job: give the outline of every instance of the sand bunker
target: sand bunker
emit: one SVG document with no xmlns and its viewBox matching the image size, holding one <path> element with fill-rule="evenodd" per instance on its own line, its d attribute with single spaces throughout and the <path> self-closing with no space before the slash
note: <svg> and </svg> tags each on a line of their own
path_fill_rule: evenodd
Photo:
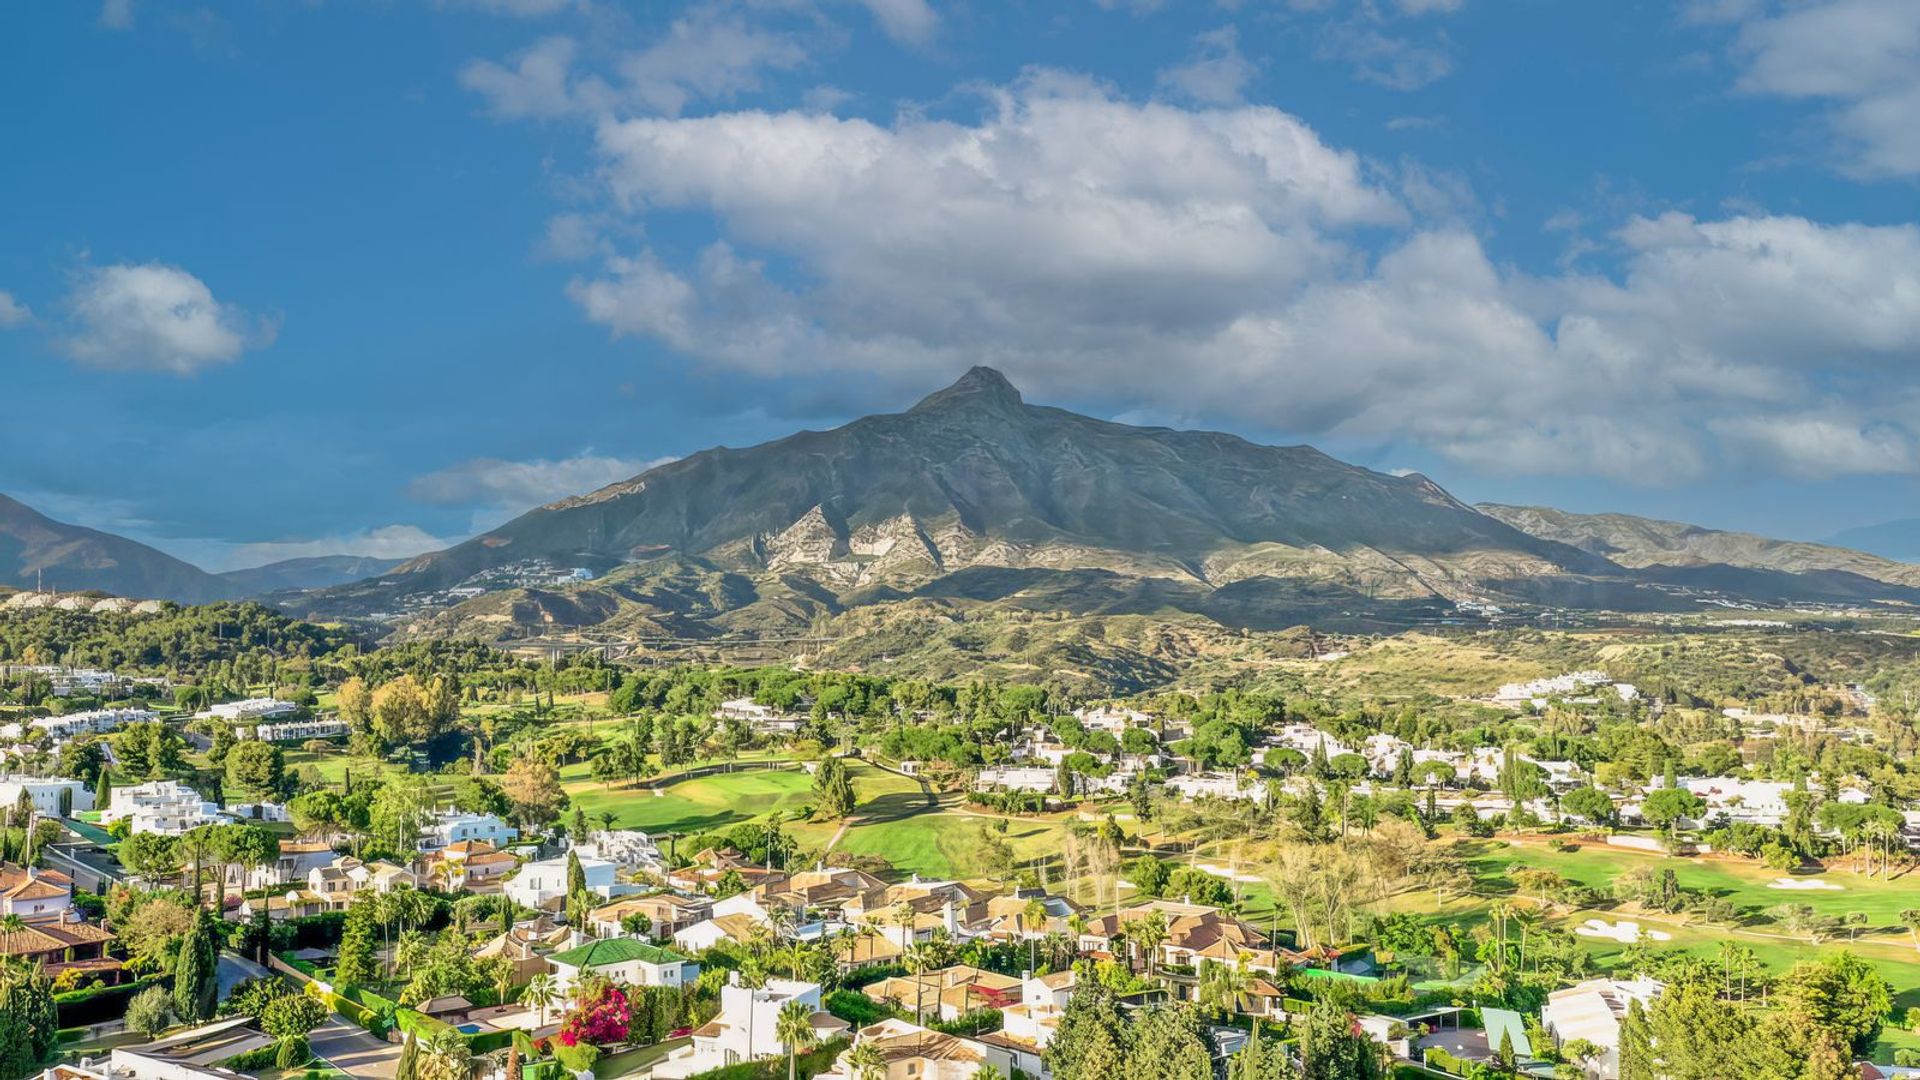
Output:
<svg viewBox="0 0 1920 1080">
<path fill-rule="evenodd" d="M 1843 891 L 1845 887 L 1822 879 L 1782 877 L 1775 880 L 1766 886 L 1771 889 L 1798 891 L 1806 890 L 1821 891 Z"/>
<path fill-rule="evenodd" d="M 1595 917 L 1573 931 L 1578 935 L 1610 939 L 1622 944 L 1631 944 L 1643 938 L 1656 941 L 1666 941 L 1671 939 L 1671 934 L 1657 930 L 1642 930 L 1639 923 L 1629 920 L 1610 922 Z"/>
<path fill-rule="evenodd" d="M 1227 868 L 1212 864 L 1197 864 L 1196 868 L 1210 874 L 1242 883 L 1257 883 L 1262 880 L 1259 876 L 1245 873 L 1236 873 Z"/>
</svg>

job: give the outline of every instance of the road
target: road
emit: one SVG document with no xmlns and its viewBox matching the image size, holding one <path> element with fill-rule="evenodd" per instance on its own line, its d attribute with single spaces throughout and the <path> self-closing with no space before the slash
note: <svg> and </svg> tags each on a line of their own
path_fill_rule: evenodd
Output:
<svg viewBox="0 0 1920 1080">
<path fill-rule="evenodd" d="M 225 1000 L 239 983 L 247 979 L 263 977 L 271 974 L 269 969 L 235 954 L 223 950 L 219 955 L 217 970 L 218 996 L 220 1000 Z"/>
<path fill-rule="evenodd" d="M 363 1029 L 335 1014 L 327 1023 L 309 1034 L 311 1050 L 339 1070 L 355 1078 L 373 1078 L 377 1080 L 394 1080 L 401 1047 L 375 1038 Z"/>
</svg>

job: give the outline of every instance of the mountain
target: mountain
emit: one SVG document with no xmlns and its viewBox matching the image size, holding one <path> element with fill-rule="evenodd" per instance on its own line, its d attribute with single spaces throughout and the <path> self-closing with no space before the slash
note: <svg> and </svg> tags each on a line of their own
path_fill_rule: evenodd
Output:
<svg viewBox="0 0 1920 1080">
<path fill-rule="evenodd" d="M 597 491 L 544 506 L 460 545 L 416 558 L 378 578 L 282 600 L 299 615 L 382 618 L 403 635 L 479 634 L 494 637 L 583 632 L 676 641 L 865 634 L 880 655 L 915 649 L 933 626 L 997 615 L 1000 627 L 1054 619 L 1109 620 L 1137 616 L 1213 628 L 1272 630 L 1303 625 L 1370 631 L 1458 617 L 1460 603 L 1624 611 L 1700 611 L 1702 603 L 1920 602 L 1920 569 L 1827 548 L 1799 560 L 1757 538 L 1669 558 L 1635 556 L 1680 542 L 1654 526 L 1602 530 L 1556 512 L 1470 507 L 1421 475 L 1391 476 L 1341 462 L 1307 446 L 1262 446 L 1229 434 L 1124 425 L 1028 403 L 999 372 L 977 368 L 910 409 L 742 449 L 708 449 Z M 1074 635 L 1074 648 L 1092 648 L 1092 633 Z"/>
<path fill-rule="evenodd" d="M 0 585 L 29 590 L 39 585 L 58 591 L 96 590 L 130 598 L 174 600 L 191 603 L 234 598 L 241 593 L 235 586 L 190 564 L 145 545 L 115 535 L 54 520 L 7 496 L 0 495 Z"/>
<path fill-rule="evenodd" d="M 1695 568 L 1724 567 L 1802 575 L 1843 574 L 1895 586 L 1920 588 L 1920 567 L 1856 550 L 1823 544 L 1773 539 L 1746 533 L 1714 530 L 1688 524 L 1613 513 L 1577 514 L 1549 508 L 1482 503 L 1479 510 L 1536 537 L 1577 547 L 1629 568 Z"/>
<path fill-rule="evenodd" d="M 467 592 L 505 591 L 472 604 L 476 618 L 501 625 L 564 627 L 606 623 L 632 601 L 639 617 L 679 632 L 726 615 L 724 625 L 800 625 L 821 612 L 915 596 L 1116 611 L 1183 611 L 1237 624 L 1297 623 L 1297 612 L 1372 604 L 1432 605 L 1487 596 L 1484 582 L 1619 571 L 1601 557 L 1523 533 L 1462 503 L 1422 476 L 1390 476 L 1342 463 L 1311 448 L 1261 446 L 1228 434 L 1127 426 L 1027 403 L 999 372 L 979 367 L 904 413 L 867 417 L 826 432 L 805 432 L 748 449 L 709 449 L 583 496 L 546 505 L 461 545 L 414 559 L 381 579 L 317 594 L 309 610 L 392 614 L 423 610 Z M 575 569 L 602 577 L 589 587 L 560 588 L 555 579 Z"/>
<path fill-rule="evenodd" d="M 401 564 L 404 560 L 345 555 L 288 559 L 260 566 L 224 572 L 216 575 L 246 595 L 255 596 L 276 592 L 316 589 L 342 585 L 378 576 Z"/>
<path fill-rule="evenodd" d="M 1902 562 L 1920 563 L 1920 517 L 1892 521 L 1845 530 L 1829 538 L 1827 543 L 1859 550 Z"/>
</svg>

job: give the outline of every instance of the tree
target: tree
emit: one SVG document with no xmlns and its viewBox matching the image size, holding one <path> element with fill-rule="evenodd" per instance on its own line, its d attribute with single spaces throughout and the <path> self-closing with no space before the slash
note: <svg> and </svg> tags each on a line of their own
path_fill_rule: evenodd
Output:
<svg viewBox="0 0 1920 1080">
<path fill-rule="evenodd" d="M 239 792 L 252 801 L 261 801 L 280 796 L 285 789 L 286 781 L 283 750 L 276 744 L 259 740 L 250 740 L 235 746 L 225 757 L 225 786 L 230 790 Z"/>
<path fill-rule="evenodd" d="M 216 1002 L 218 947 L 214 917 L 208 910 L 200 909 L 180 946 L 173 972 L 172 1000 L 175 1013 L 185 1022 L 203 1021 L 213 1016 Z"/>
<path fill-rule="evenodd" d="M 1388 1075 L 1380 1047 L 1368 1036 L 1355 1030 L 1351 1013 L 1336 1003 L 1320 999 L 1308 1010 L 1300 1038 L 1303 1080 L 1383 1080 Z"/>
<path fill-rule="evenodd" d="M 1610 826 L 1615 822 L 1617 815 L 1613 800 L 1598 788 L 1587 786 L 1568 791 L 1562 799 L 1561 805 L 1564 812 L 1577 816 L 1595 825 Z"/>
<path fill-rule="evenodd" d="M 1246 1045 L 1229 1063 L 1227 1080 L 1292 1080 L 1294 1075 L 1290 1059 L 1283 1046 L 1269 1047 L 1264 1043 L 1261 1024 L 1256 1022 Z"/>
<path fill-rule="evenodd" d="M 419 1066 L 419 1048 L 413 1032 L 408 1032 L 395 1068 L 395 1080 L 421 1080 Z"/>
<path fill-rule="evenodd" d="M 1150 1009 L 1138 1022 L 1124 1075 L 1131 1080 L 1213 1080 L 1211 1054 L 1197 1017 L 1191 1008 L 1181 1005 L 1168 1005 Z"/>
<path fill-rule="evenodd" d="M 330 1009 L 317 999 L 305 994 L 286 994 L 272 1000 L 263 1009 L 259 1018 L 261 1029 L 280 1042 L 288 1057 L 297 1057 L 304 1061 L 307 1054 L 293 1052 L 295 1048 L 305 1051 L 307 1034 L 327 1021 Z"/>
<path fill-rule="evenodd" d="M 1891 989 L 1886 979 L 1866 961 L 1847 951 L 1817 959 L 1798 963 L 1781 977 L 1776 990 L 1777 1008 L 1784 1013 L 1800 1017 L 1812 1029 L 1831 1033 L 1852 1056 L 1864 1055 L 1878 1037 L 1891 1006 Z"/>
<path fill-rule="evenodd" d="M 812 1010 L 800 1000 L 791 1000 L 783 1005 L 776 1017 L 775 1030 L 776 1039 L 787 1048 L 789 1056 L 788 1080 L 796 1080 L 797 1054 L 815 1044 L 816 1036 L 811 1020 Z"/>
<path fill-rule="evenodd" d="M 371 985 L 378 976 L 377 950 L 379 942 L 376 929 L 375 898 L 368 896 L 356 899 L 348 909 L 338 950 L 335 981 L 342 986 Z"/>
<path fill-rule="evenodd" d="M 38 1075 L 40 1068 L 52 1060 L 58 1047 L 59 1022 L 50 979 L 38 967 L 0 966 L 0 1077 L 17 1078 Z"/>
<path fill-rule="evenodd" d="M 854 1080 L 884 1080 L 887 1075 L 887 1060 L 871 1042 L 864 1042 L 853 1047 L 848 1054 L 847 1063 L 854 1076 Z"/>
<path fill-rule="evenodd" d="M 555 978 L 550 974 L 544 972 L 532 976 L 522 994 L 522 1001 L 536 1009 L 540 1026 L 545 1026 L 548 1020 L 548 1012 L 560 999 Z"/>
<path fill-rule="evenodd" d="M 812 793 L 814 801 L 813 816 L 816 820 L 841 820 L 851 815 L 856 805 L 856 798 L 845 763 L 841 758 L 828 756 L 820 762 L 815 772 Z"/>
<path fill-rule="evenodd" d="M 1674 827 L 1681 818 L 1698 819 L 1705 809 L 1705 803 L 1697 796 L 1682 788 L 1660 788 L 1648 794 L 1642 803 L 1641 816 L 1649 824 L 1663 830 L 1668 830 Z"/>
<path fill-rule="evenodd" d="M 1048 1070 L 1056 1080 L 1102 1080 L 1125 1075 L 1125 1065 L 1131 1045 L 1132 1029 L 1122 1016 L 1111 992 L 1098 984 L 1081 987 L 1070 1000 L 1062 1014 L 1056 1035 L 1045 1049 L 1044 1057 Z"/>
<path fill-rule="evenodd" d="M 502 777 L 501 788 L 513 807 L 516 821 L 533 831 L 540 831 L 557 819 L 570 801 L 561 785 L 558 770 L 550 763 L 534 757 L 522 757 L 516 759 Z"/>
<path fill-rule="evenodd" d="M 127 1029 L 144 1036 L 151 1040 L 173 1025 L 174 1017 L 172 1002 L 168 991 L 162 986 L 149 986 L 135 995 L 128 1001 L 123 1021 Z"/>
</svg>

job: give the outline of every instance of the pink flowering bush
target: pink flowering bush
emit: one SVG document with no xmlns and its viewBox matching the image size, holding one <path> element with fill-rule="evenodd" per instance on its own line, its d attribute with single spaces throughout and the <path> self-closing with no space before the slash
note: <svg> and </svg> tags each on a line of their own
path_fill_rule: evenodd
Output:
<svg viewBox="0 0 1920 1080">
<path fill-rule="evenodd" d="M 608 987 L 592 1000 L 581 1002 L 566 1017 L 556 1039 L 563 1046 L 574 1047 L 584 1044 L 600 1047 L 625 1042 L 629 1036 L 630 1008 L 626 995 L 618 988 Z"/>
</svg>

